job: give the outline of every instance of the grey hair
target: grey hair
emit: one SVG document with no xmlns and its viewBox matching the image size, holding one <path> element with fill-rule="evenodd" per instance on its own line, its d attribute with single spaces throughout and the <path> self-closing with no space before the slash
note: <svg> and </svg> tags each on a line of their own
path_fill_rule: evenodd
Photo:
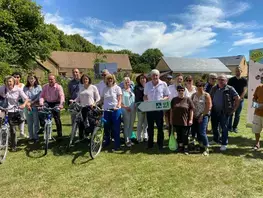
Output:
<svg viewBox="0 0 263 198">
<path fill-rule="evenodd" d="M 158 75 L 159 77 L 160 73 L 159 70 L 155 69 L 153 69 L 150 74 L 153 75 Z"/>
<path fill-rule="evenodd" d="M 210 73 L 209 76 L 209 78 L 213 77 L 217 78 L 219 76 L 215 73 Z"/>
<path fill-rule="evenodd" d="M 127 81 L 131 81 L 129 77 L 124 77 L 124 82 Z"/>
<path fill-rule="evenodd" d="M 226 74 L 221 74 L 217 77 L 221 79 L 226 79 L 227 80 L 228 79 Z"/>
<path fill-rule="evenodd" d="M 107 69 L 103 69 L 102 72 L 102 73 L 106 73 L 109 74 L 109 71 Z"/>
</svg>

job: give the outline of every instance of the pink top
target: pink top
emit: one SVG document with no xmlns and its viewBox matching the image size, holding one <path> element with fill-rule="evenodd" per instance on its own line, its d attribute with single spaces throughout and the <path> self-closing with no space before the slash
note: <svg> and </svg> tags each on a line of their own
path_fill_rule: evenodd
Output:
<svg viewBox="0 0 263 198">
<path fill-rule="evenodd" d="M 59 102 L 61 106 L 62 105 L 63 105 L 65 101 L 65 97 L 64 92 L 62 86 L 56 83 L 55 84 L 54 86 L 50 86 L 49 84 L 44 85 L 44 86 L 40 95 L 40 97 L 39 101 L 40 105 L 43 105 L 44 103 L 44 101 L 49 102 Z"/>
<path fill-rule="evenodd" d="M 14 109 L 11 109 L 12 108 L 15 106 L 19 106 L 18 100 L 21 98 L 24 100 L 27 100 L 28 98 L 26 94 L 24 93 L 22 89 L 17 86 L 13 86 L 15 87 L 11 90 L 10 90 L 5 86 L 1 86 L 0 89 L 0 94 L 2 97 L 6 97 L 8 100 L 8 109 L 10 109 L 11 110 L 7 110 L 10 112 L 14 112 Z"/>
</svg>

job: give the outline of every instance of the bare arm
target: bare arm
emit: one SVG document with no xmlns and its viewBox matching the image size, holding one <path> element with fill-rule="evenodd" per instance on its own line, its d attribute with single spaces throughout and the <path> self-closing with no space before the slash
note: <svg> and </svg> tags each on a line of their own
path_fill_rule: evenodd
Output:
<svg viewBox="0 0 263 198">
<path fill-rule="evenodd" d="M 211 98 L 209 94 L 207 94 L 205 100 L 206 98 L 205 105 L 206 103 L 205 108 L 203 114 L 203 115 L 207 115 L 211 110 L 212 106 L 212 102 Z"/>
<path fill-rule="evenodd" d="M 238 95 L 234 97 L 234 113 L 236 111 L 240 103 L 240 97 Z"/>
<path fill-rule="evenodd" d="M 147 95 L 144 95 L 143 99 L 145 100 L 143 101 L 148 101 L 148 99 Z"/>
<path fill-rule="evenodd" d="M 247 92 L 247 87 L 244 87 L 244 89 L 241 95 L 240 96 L 241 101 L 243 99 L 244 99 L 245 96 Z"/>
<path fill-rule="evenodd" d="M 121 107 L 122 99 L 122 95 L 118 95 L 117 97 L 118 103 L 116 107 L 116 108 L 120 108 Z"/>
</svg>

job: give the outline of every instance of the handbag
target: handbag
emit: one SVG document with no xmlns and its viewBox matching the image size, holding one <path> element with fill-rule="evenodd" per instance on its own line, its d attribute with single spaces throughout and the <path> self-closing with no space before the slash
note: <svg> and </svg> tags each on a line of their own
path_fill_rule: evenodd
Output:
<svg viewBox="0 0 263 198">
<path fill-rule="evenodd" d="M 173 130 L 171 130 L 171 134 L 169 140 L 169 145 L 168 143 L 169 148 L 171 151 L 175 151 L 178 147 L 177 141 L 176 141 Z"/>
<path fill-rule="evenodd" d="M 0 97 L 0 107 L 4 108 L 8 108 L 8 98 L 6 98 L 7 89 L 5 87 L 5 97 L 1 96 Z"/>
</svg>

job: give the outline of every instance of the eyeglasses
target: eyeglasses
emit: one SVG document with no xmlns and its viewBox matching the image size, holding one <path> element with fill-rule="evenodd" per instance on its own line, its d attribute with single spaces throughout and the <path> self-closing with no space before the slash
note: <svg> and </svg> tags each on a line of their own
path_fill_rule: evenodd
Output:
<svg viewBox="0 0 263 198">
<path fill-rule="evenodd" d="M 209 78 L 212 80 L 216 80 L 216 78 Z"/>
<path fill-rule="evenodd" d="M 218 79 L 218 81 L 225 81 L 225 79 Z"/>
<path fill-rule="evenodd" d="M 12 76 L 15 78 L 20 78 L 20 76 Z"/>
<path fill-rule="evenodd" d="M 101 74 L 101 76 L 105 77 L 106 75 L 105 74 Z"/>
<path fill-rule="evenodd" d="M 181 89 L 176 91 L 180 92 L 184 92 L 186 90 L 183 89 Z"/>
<path fill-rule="evenodd" d="M 190 79 L 188 80 L 185 81 L 187 82 L 192 82 L 192 80 Z"/>
<path fill-rule="evenodd" d="M 199 84 L 199 85 L 196 86 L 198 87 L 204 87 L 204 86 Z"/>
</svg>

